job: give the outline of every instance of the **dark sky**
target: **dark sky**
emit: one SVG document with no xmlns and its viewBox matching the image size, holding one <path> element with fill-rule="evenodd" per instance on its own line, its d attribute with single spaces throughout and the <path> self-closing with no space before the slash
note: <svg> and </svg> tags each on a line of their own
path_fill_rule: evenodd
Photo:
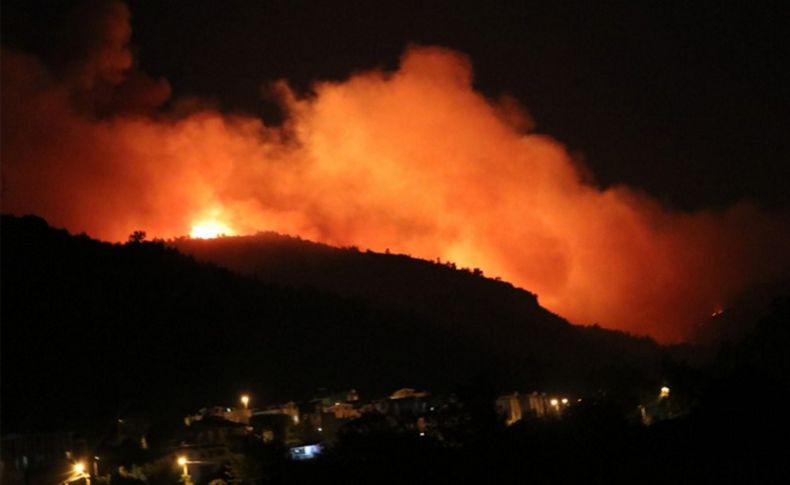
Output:
<svg viewBox="0 0 790 485">
<path fill-rule="evenodd" d="M 539 131 L 550 134 L 584 157 L 601 185 L 624 183 L 646 189 L 664 202 L 682 208 L 726 205 L 744 197 L 775 208 L 788 208 L 789 144 L 785 131 L 790 122 L 788 12 L 783 2 L 714 3 L 700 2 L 480 2 L 474 6 L 463 2 L 312 2 L 131 0 L 134 47 L 143 71 L 169 79 L 176 96 L 195 94 L 216 100 L 224 109 L 256 113 L 274 122 L 277 108 L 260 96 L 260 85 L 282 77 L 303 88 L 316 79 L 342 79 L 351 72 L 378 66 L 393 67 L 408 43 L 436 44 L 461 50 L 473 59 L 476 87 L 488 95 L 513 94 L 531 111 Z M 57 26 L 74 3 L 37 0 L 5 0 L 2 6 L 3 43 L 52 58 L 59 42 Z"/>
</svg>

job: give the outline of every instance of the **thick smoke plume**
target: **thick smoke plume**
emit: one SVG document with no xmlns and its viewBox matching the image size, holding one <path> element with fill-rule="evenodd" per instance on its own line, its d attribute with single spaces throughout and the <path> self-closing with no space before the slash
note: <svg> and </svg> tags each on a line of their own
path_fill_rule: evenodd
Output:
<svg viewBox="0 0 790 485">
<path fill-rule="evenodd" d="M 108 240 L 124 240 L 136 228 L 164 238 L 188 234 L 198 224 L 216 224 L 237 235 L 270 229 L 337 245 L 350 245 L 454 261 L 460 265 L 479 268 L 537 293 L 543 305 L 577 323 L 594 323 L 677 342 L 687 336 L 695 322 L 752 285 L 790 275 L 788 226 L 744 203 L 722 211 L 675 212 L 643 194 L 623 186 L 602 190 L 584 182 L 587 178 L 557 140 L 530 132 L 531 118 L 512 98 L 488 99 L 472 88 L 470 60 L 458 52 L 436 47 L 408 47 L 396 72 L 366 71 L 339 83 L 317 82 L 309 94 L 297 94 L 283 81 L 275 86 L 288 117 L 281 126 L 268 126 L 254 117 L 227 114 L 176 101 L 168 111 L 159 108 L 171 95 L 167 81 L 153 79 L 136 69 L 129 48 L 129 12 L 123 3 L 104 3 L 79 19 L 79 41 L 59 65 L 47 65 L 21 52 L 4 49 L 2 57 L 2 134 L 3 212 L 40 214 L 56 225 Z"/>
</svg>

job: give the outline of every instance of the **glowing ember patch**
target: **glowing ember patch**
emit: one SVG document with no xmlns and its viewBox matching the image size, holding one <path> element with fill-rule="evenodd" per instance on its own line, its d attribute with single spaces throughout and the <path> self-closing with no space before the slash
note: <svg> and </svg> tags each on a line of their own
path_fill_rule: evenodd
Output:
<svg viewBox="0 0 790 485">
<path fill-rule="evenodd" d="M 210 221 L 204 221 L 194 225 L 190 233 L 190 238 L 207 239 L 215 238 L 222 235 L 233 235 L 233 231 L 225 224 L 217 221 L 212 220 Z"/>
</svg>

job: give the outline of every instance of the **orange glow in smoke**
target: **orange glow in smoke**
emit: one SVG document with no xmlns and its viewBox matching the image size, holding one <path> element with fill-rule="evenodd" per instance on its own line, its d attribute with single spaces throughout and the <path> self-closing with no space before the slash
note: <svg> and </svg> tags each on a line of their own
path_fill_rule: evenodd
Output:
<svg viewBox="0 0 790 485">
<path fill-rule="evenodd" d="M 172 100 L 173 111 L 160 108 L 169 97 L 169 84 L 136 70 L 128 48 L 131 32 L 124 4 L 107 3 L 113 14 L 95 18 L 104 25 L 80 25 L 81 31 L 97 33 L 93 50 L 64 72 L 52 72 L 38 59 L 5 47 L 2 56 L 2 118 L 15 122 L 2 124 L 3 210 L 12 214 L 40 214 L 52 224 L 106 240 L 123 241 L 137 228 L 157 237 L 205 238 L 270 230 L 339 246 L 354 246 L 455 262 L 459 267 L 479 268 L 538 294 L 541 304 L 576 323 L 603 325 L 672 342 L 684 339 L 697 321 L 753 285 L 786 277 L 790 273 L 789 230 L 783 220 L 744 203 L 722 210 L 675 211 L 647 195 L 626 186 L 596 187 L 557 139 L 533 132 L 530 114 L 512 98 L 489 98 L 474 90 L 470 60 L 460 53 L 436 47 L 409 47 L 396 70 L 358 72 L 346 80 L 314 84 L 310 93 L 296 93 L 284 81 L 275 85 L 287 121 L 276 127 L 250 116 L 223 113 L 192 100 Z"/>
</svg>

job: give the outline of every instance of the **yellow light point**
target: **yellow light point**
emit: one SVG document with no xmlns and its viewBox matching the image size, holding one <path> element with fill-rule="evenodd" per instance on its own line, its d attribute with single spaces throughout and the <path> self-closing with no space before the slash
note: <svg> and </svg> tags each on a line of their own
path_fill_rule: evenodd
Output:
<svg viewBox="0 0 790 485">
<path fill-rule="evenodd" d="M 76 474 L 83 474 L 85 471 L 85 464 L 82 462 L 78 462 L 74 464 L 73 469 Z"/>
<path fill-rule="evenodd" d="M 240 399 L 245 409 L 247 409 L 250 400 L 249 396 L 245 394 L 246 395 L 242 395 Z"/>
<path fill-rule="evenodd" d="M 204 220 L 194 224 L 190 233 L 190 237 L 196 239 L 209 239 L 218 237 L 222 235 L 233 235 L 234 231 L 229 226 L 215 219 L 211 219 L 209 220 Z"/>
<path fill-rule="evenodd" d="M 180 466 L 185 466 L 187 463 L 187 458 L 184 456 L 179 456 L 177 460 L 177 464 Z"/>
<path fill-rule="evenodd" d="M 568 404 L 568 399 L 566 398 L 564 398 L 561 400 L 562 404 Z"/>
<path fill-rule="evenodd" d="M 559 402 L 557 399 L 551 399 L 550 402 L 551 406 L 556 407 L 558 406 Z"/>
<path fill-rule="evenodd" d="M 665 386 L 660 389 L 660 398 L 665 398 L 669 397 L 670 393 L 670 388 Z"/>
</svg>

